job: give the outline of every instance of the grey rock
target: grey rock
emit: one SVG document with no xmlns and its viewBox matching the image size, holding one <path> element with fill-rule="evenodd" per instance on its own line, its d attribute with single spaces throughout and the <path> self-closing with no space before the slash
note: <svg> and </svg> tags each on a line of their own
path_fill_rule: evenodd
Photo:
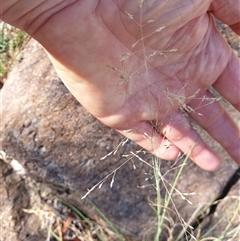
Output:
<svg viewBox="0 0 240 241">
<path fill-rule="evenodd" d="M 105 180 L 101 188 L 96 187 L 87 198 L 93 202 L 122 233 L 137 240 L 143 240 L 143 237 L 151 237 L 155 232 L 157 224 L 156 215 L 149 203 L 155 202 L 156 193 L 152 168 L 130 153 L 136 153 L 147 163 L 152 163 L 152 156 L 142 151 L 139 147 L 129 140 L 114 153 L 103 160 L 100 159 L 116 149 L 124 138 L 117 132 L 103 125 L 83 108 L 72 96 L 58 77 L 45 53 L 39 44 L 32 40 L 25 49 L 23 61 L 15 66 L 1 92 L 2 126 L 1 133 L 2 149 L 21 163 L 26 170 L 28 176 L 39 182 L 49 185 L 55 193 L 59 193 L 68 201 L 76 206 L 91 218 L 97 220 L 103 225 L 108 225 L 99 216 L 93 206 L 87 201 L 81 199 L 89 190 L 102 180 Z M 168 215 L 179 222 L 179 218 L 176 214 L 177 209 L 180 216 L 187 220 L 191 218 L 196 209 L 200 207 L 205 207 L 217 197 L 237 167 L 225 152 L 211 140 L 207 134 L 202 133 L 203 138 L 207 140 L 209 144 L 219 152 L 223 158 L 223 164 L 219 171 L 212 173 L 208 173 L 199 169 L 196 165 L 189 160 L 177 182 L 176 189 L 183 193 L 197 193 L 193 195 L 185 196 L 192 202 L 192 206 L 175 191 L 172 198 L 176 207 L 176 211 L 171 203 L 170 207 L 175 211 L 169 211 Z M 173 167 L 171 162 L 161 161 L 161 171 L 165 181 L 160 183 L 162 198 L 166 197 L 167 193 L 175 179 L 178 168 Z M 114 182 L 111 188 L 110 186 L 114 176 Z M 232 114 L 236 116 L 236 111 Z M 181 161 L 175 165 L 180 165 Z"/>
</svg>

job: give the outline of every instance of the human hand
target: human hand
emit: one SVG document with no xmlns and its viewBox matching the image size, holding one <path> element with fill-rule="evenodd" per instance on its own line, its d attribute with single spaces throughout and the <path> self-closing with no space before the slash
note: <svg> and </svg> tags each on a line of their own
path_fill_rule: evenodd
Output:
<svg viewBox="0 0 240 241">
<path fill-rule="evenodd" d="M 239 24 L 240 16 L 236 6 L 240 1 L 224 1 L 225 5 L 219 0 L 192 1 L 188 0 L 164 1 L 105 0 L 99 1 L 60 1 L 56 0 L 48 1 L 28 1 L 4 0 L 3 5 L 3 13 L 1 17 L 4 21 L 25 30 L 43 45 L 62 80 L 70 91 L 83 106 L 103 123 L 115 129 L 150 152 L 161 158 L 168 160 L 175 160 L 180 152 L 188 153 L 191 159 L 202 168 L 210 171 L 216 169 L 220 163 L 219 157 L 206 145 L 189 123 L 186 113 L 212 136 L 216 141 L 220 143 L 234 160 L 239 164 L 240 137 L 239 129 L 223 108 L 208 89 L 211 85 L 216 90 L 239 111 L 240 107 L 239 95 L 240 85 L 239 61 L 215 27 L 211 13 L 230 26 L 236 33 L 240 34 Z"/>
</svg>

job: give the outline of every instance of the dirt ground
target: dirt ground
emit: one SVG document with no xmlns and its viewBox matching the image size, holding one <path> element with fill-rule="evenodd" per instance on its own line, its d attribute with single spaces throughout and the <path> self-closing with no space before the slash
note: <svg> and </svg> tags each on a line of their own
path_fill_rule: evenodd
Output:
<svg viewBox="0 0 240 241">
<path fill-rule="evenodd" d="M 34 175 L 28 175 L 27 170 L 21 163 L 14 159 L 17 153 L 6 153 L 1 149 L 0 158 L 0 181 L 1 185 L 0 190 L 0 241 L 50 241 L 59 240 L 51 235 L 53 231 L 64 241 L 76 241 L 107 240 L 111 241 L 118 240 L 134 240 L 127 235 L 123 238 L 121 235 L 117 235 L 106 225 L 106 221 L 91 216 L 90 218 L 86 215 L 84 211 L 80 213 L 72 206 L 58 200 L 69 200 L 69 195 L 72 191 L 65 187 L 52 188 L 48 184 L 33 178 Z M 214 215 L 207 217 L 202 224 L 207 231 L 213 223 L 217 223 L 219 213 L 223 212 L 227 207 L 231 206 L 233 210 L 237 208 L 237 204 L 232 200 L 236 199 L 229 198 L 224 200 L 214 211 Z M 234 34 L 223 24 L 216 22 L 223 35 L 239 57 L 240 57 L 239 37 Z M 239 179 L 234 176 L 232 182 L 228 182 L 232 185 L 228 189 L 225 194 L 231 193 L 231 197 L 235 197 L 239 196 Z M 239 236 L 235 236 L 225 240 L 237 241 Z M 92 138 L 95 139 L 97 134 L 92 131 Z M 46 133 L 50 138 L 51 134 Z M 44 152 L 43 146 L 41 151 Z M 227 212 L 232 213 L 229 209 Z M 40 173 L 44 176 L 46 174 Z"/>
</svg>

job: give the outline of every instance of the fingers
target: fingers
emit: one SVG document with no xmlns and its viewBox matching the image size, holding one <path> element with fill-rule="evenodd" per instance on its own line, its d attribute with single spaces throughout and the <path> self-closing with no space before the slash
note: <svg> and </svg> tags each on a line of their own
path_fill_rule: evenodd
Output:
<svg viewBox="0 0 240 241">
<path fill-rule="evenodd" d="M 239 10 L 240 0 L 230 0 L 226 1 L 218 0 L 214 0 L 211 5 L 209 9 L 210 12 L 217 18 L 224 23 L 230 26 L 234 32 L 235 31 L 239 36 L 240 34 L 240 15 Z"/>
<path fill-rule="evenodd" d="M 240 132 L 239 128 L 236 124 L 216 99 L 209 91 L 204 95 L 206 96 L 196 99 L 192 100 L 189 106 L 195 111 L 188 113 L 196 122 L 199 125 L 209 133 L 229 154 L 240 166 Z"/>
<path fill-rule="evenodd" d="M 208 171 L 214 171 L 218 169 L 220 165 L 220 160 L 216 153 L 212 151 L 191 126 L 187 118 L 180 113 L 176 113 L 171 115 L 171 119 L 165 121 L 166 124 L 162 126 L 162 133 L 177 147 L 184 153 L 201 168 Z"/>
<path fill-rule="evenodd" d="M 136 126 L 131 129 L 123 131 L 118 131 L 125 136 L 130 139 L 149 152 L 164 160 L 177 160 L 178 157 L 181 152 L 178 148 L 171 143 L 158 132 L 154 129 L 152 124 L 151 124 L 147 121 L 140 123 Z"/>
<path fill-rule="evenodd" d="M 176 160 L 179 154 L 180 150 L 187 155 L 199 166 L 203 169 L 209 171 L 214 171 L 220 166 L 220 160 L 216 153 L 213 152 L 190 125 L 188 119 L 181 112 L 172 114 L 162 122 L 161 125 L 151 124 L 148 122 L 143 122 L 133 130 L 127 132 L 121 131 L 120 132 L 150 152 L 163 159 L 168 160 Z M 239 128 L 213 95 L 208 91 L 205 95 L 194 99 L 188 104 L 191 110 L 188 114 L 220 144 L 240 166 L 240 132 Z"/>
<path fill-rule="evenodd" d="M 132 140 L 142 147 L 160 158 L 167 160 L 175 160 L 179 157 L 180 151 L 186 154 L 191 159 L 200 167 L 205 170 L 210 171 L 215 171 L 220 165 L 220 160 L 218 156 L 210 149 L 190 125 L 186 117 L 185 117 L 180 113 L 173 113 L 169 119 L 164 121 L 163 125 L 154 125 L 147 122 L 143 122 L 132 130 L 124 131 L 118 131 L 128 138 Z M 158 127 L 158 131 L 156 130 Z"/>
<path fill-rule="evenodd" d="M 214 89 L 215 89 L 230 103 L 239 111 L 240 111 L 240 61 L 237 56 L 236 57 L 233 53 L 224 71 L 218 79 L 213 85 Z"/>
</svg>

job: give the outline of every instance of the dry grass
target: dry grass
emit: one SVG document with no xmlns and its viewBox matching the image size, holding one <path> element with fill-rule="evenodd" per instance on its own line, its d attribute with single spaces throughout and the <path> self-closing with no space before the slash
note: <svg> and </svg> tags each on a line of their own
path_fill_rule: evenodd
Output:
<svg viewBox="0 0 240 241">
<path fill-rule="evenodd" d="M 173 193 L 177 193 L 188 202 L 185 194 L 179 192 L 176 188 L 176 184 L 191 151 L 191 147 L 186 157 L 183 165 L 178 166 L 179 170 L 173 183 L 166 183 L 164 176 L 161 172 L 160 165 L 160 160 L 154 157 L 151 165 L 141 158 L 135 153 L 125 154 L 126 161 L 94 186 L 88 190 L 88 192 L 81 198 L 86 198 L 96 187 L 100 188 L 108 178 L 111 178 L 110 188 L 114 185 L 115 176 L 121 167 L 134 158 L 136 158 L 152 168 L 155 182 L 153 186 L 156 192 L 156 198 L 153 203 L 149 203 L 156 213 L 156 220 L 143 240 L 149 241 L 153 238 L 154 241 L 164 240 L 173 241 L 177 240 L 181 241 L 188 240 L 190 241 L 195 240 L 201 241 L 214 240 L 225 240 L 225 237 L 230 234 L 233 238 L 239 231 L 239 229 L 232 229 L 228 224 L 219 237 L 208 237 L 208 234 L 202 232 L 200 227 L 195 230 L 191 228 L 191 220 L 187 221 L 183 220 L 177 209 L 169 210 L 170 202 L 174 208 L 174 202 L 172 197 Z M 127 240 L 122 235 L 107 228 L 100 227 L 99 225 L 88 218 L 75 207 L 69 203 L 57 200 L 54 207 L 57 212 L 45 212 L 41 210 L 25 209 L 25 213 L 33 213 L 39 217 L 44 225 L 44 228 L 48 229 L 48 236 L 46 241 L 58 240 L 59 241 L 67 240 L 82 241 L 93 241 L 97 240 L 101 241 L 114 240 Z M 141 38 L 131 45 L 132 49 L 140 45 L 142 49 L 142 57 L 144 64 L 137 69 L 134 73 L 129 74 L 125 71 L 127 67 L 126 63 L 133 53 L 125 53 L 119 58 L 124 70 L 120 70 L 110 65 L 107 66 L 115 71 L 119 72 L 119 76 L 120 80 L 119 85 L 125 82 L 130 81 L 135 74 L 142 72 L 146 72 L 146 82 L 150 83 L 148 76 L 148 63 L 149 59 L 157 55 L 167 58 L 167 54 L 176 52 L 178 49 L 172 49 L 165 51 L 154 51 L 150 53 L 146 52 L 144 41 L 149 37 L 164 30 L 165 26 L 161 26 L 149 35 L 145 36 L 142 30 L 145 24 L 150 24 L 155 20 L 149 19 L 144 25 L 142 22 L 142 11 L 140 22 L 135 21 L 134 16 L 130 13 L 126 12 L 126 17 L 130 18 L 139 27 L 141 34 Z M 18 57 L 19 52 L 29 39 L 28 35 L 1 22 L 1 36 L 0 40 L 1 62 L 1 75 L 2 82 L 3 84 L 14 60 Z M 184 96 L 174 94 L 167 92 L 165 94 L 170 103 L 178 102 L 183 112 L 188 113 L 198 111 L 192 109 L 185 104 L 186 100 Z M 128 139 L 125 139 L 118 147 L 106 156 L 102 158 L 102 160 L 118 151 L 119 146 L 124 145 Z M 165 188 L 167 195 L 163 200 L 160 194 L 161 188 Z M 178 215 L 179 223 L 172 219 L 171 214 L 172 212 Z M 174 228 L 182 226 L 182 230 L 177 236 Z M 235 219 L 240 209 L 238 204 L 237 211 L 233 213 L 232 218 Z M 141 12 L 143 1 L 140 1 L 138 6 Z M 196 98 L 198 91 L 194 95 L 188 98 Z M 151 102 L 149 101 L 149 109 L 151 110 Z M 198 216 L 198 209 L 194 215 Z M 153 120 L 155 114 L 152 113 Z M 215 101 L 218 99 L 214 99 L 210 101 Z M 110 220 L 104 220 L 110 223 Z M 217 228 L 217 224 L 213 228 Z M 155 124 L 153 122 L 153 129 Z"/>
</svg>

